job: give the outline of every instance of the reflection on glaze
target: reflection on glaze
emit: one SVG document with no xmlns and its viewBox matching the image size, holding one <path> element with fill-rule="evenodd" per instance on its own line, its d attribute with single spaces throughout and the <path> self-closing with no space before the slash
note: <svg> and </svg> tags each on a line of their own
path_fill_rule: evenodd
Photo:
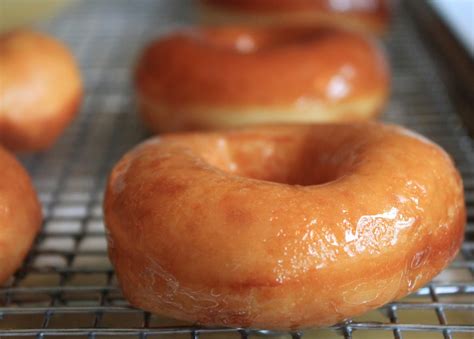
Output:
<svg viewBox="0 0 474 339">
<path fill-rule="evenodd" d="M 331 99 L 332 100 L 336 100 L 341 98 L 345 96 L 349 93 L 350 89 L 350 85 L 346 81 L 341 75 L 338 74 L 333 76 L 329 82 L 326 93 L 327 97 Z"/>
<path fill-rule="evenodd" d="M 347 243 L 344 247 L 345 252 L 351 257 L 366 251 L 374 254 L 379 252 L 388 245 L 394 245 L 397 243 L 399 232 L 404 229 L 411 227 L 415 221 L 414 217 L 404 218 L 399 212 L 398 208 L 392 207 L 390 211 L 379 214 L 371 215 L 365 215 L 359 218 L 354 234 L 351 229 L 347 229 L 345 235 L 345 239 Z"/>
<path fill-rule="evenodd" d="M 427 258 L 431 250 L 429 246 L 421 251 L 417 252 L 412 259 L 412 260 L 410 263 L 410 269 L 416 269 L 420 267 Z"/>
<path fill-rule="evenodd" d="M 238 52 L 243 53 L 250 53 L 254 51 L 256 47 L 256 45 L 254 40 L 250 35 L 244 34 L 238 37 L 235 42 L 235 47 Z"/>
<path fill-rule="evenodd" d="M 369 11 L 374 10 L 377 6 L 377 0 L 330 0 L 329 5 L 332 10 L 337 11 L 348 11 L 352 10 Z"/>
<path fill-rule="evenodd" d="M 113 193 L 117 194 L 122 193 L 126 186 L 126 175 L 132 163 L 134 157 L 135 157 L 141 153 L 141 151 L 146 149 L 149 147 L 155 146 L 161 143 L 161 137 L 154 137 L 142 142 L 136 146 L 133 150 L 128 153 L 126 157 L 127 160 L 122 161 L 119 166 L 115 167 L 112 173 L 111 188 Z M 161 159 L 166 156 L 165 154 L 160 154 Z"/>
<path fill-rule="evenodd" d="M 142 142 L 137 146 L 134 148 L 132 152 L 135 153 L 136 153 L 141 150 L 144 149 L 148 148 L 149 146 L 161 144 L 162 138 L 158 136 L 155 136 L 155 137 L 148 139 Z"/>
<path fill-rule="evenodd" d="M 125 189 L 126 185 L 126 174 L 129 168 L 131 163 L 129 162 L 124 162 L 120 166 L 115 168 L 113 174 L 113 179 L 112 183 L 111 188 L 114 194 L 118 194 L 122 192 Z"/>
<path fill-rule="evenodd" d="M 342 297 L 344 302 L 343 308 L 352 305 L 362 305 L 380 302 L 380 299 L 385 300 L 391 300 L 396 297 L 396 292 L 402 285 L 405 276 L 403 271 L 398 272 L 393 272 L 389 277 L 381 279 L 377 277 L 368 280 L 366 279 L 361 279 L 350 282 L 343 287 Z"/>
<path fill-rule="evenodd" d="M 354 68 L 350 65 L 345 65 L 341 67 L 338 73 L 332 76 L 327 86 L 326 92 L 326 96 L 331 100 L 337 100 L 346 97 L 350 92 L 352 88 L 350 79 L 353 78 L 355 74 Z"/>
<path fill-rule="evenodd" d="M 9 206 L 5 204 L 5 205 L 0 203 L 0 214 L 2 214 L 7 215 L 10 211 L 10 210 Z"/>
<path fill-rule="evenodd" d="M 147 292 L 143 295 L 147 298 L 146 303 L 154 302 L 154 300 L 167 304 L 180 311 L 191 314 L 207 309 L 217 308 L 219 305 L 218 297 L 222 296 L 211 288 L 210 294 L 208 290 L 197 290 L 183 286 L 172 274 L 167 271 L 154 259 L 148 257 L 148 265 L 145 266 L 139 280 L 142 289 Z M 193 302 L 193 308 L 185 308 L 183 305 L 183 299 L 191 299 Z M 165 289 L 159 293 L 154 289 L 156 285 L 163 285 L 164 282 Z"/>
<path fill-rule="evenodd" d="M 416 218 L 402 215 L 398 208 L 392 207 L 389 211 L 378 214 L 364 215 L 359 218 L 355 227 L 347 220 L 342 220 L 342 225 L 345 229 L 344 237 L 340 242 L 331 228 L 320 224 L 314 219 L 307 223 L 299 238 L 294 244 L 290 243 L 283 248 L 282 259 L 277 260 L 275 269 L 273 270 L 276 275 L 276 282 L 281 283 L 290 278 L 294 278 L 311 269 L 321 269 L 325 267 L 331 262 L 337 261 L 340 253 L 345 253 L 350 257 L 354 257 L 365 252 L 372 254 L 380 253 L 390 246 L 396 245 L 401 231 L 409 228 L 415 224 Z M 279 229 L 275 237 L 286 238 L 287 234 L 284 229 Z M 292 268 L 288 270 L 288 262 Z M 305 248 L 306 252 L 299 249 Z"/>
<path fill-rule="evenodd" d="M 227 139 L 223 138 L 219 138 L 217 141 L 217 145 L 218 153 L 224 159 L 222 159 L 224 164 L 227 164 L 227 170 L 232 173 L 236 172 L 238 170 L 238 166 L 236 162 L 232 158 Z"/>
<path fill-rule="evenodd" d="M 401 127 L 398 128 L 398 131 L 402 134 L 408 136 L 422 142 L 431 146 L 435 146 L 439 148 L 435 143 L 426 137 L 414 131 Z"/>
<path fill-rule="evenodd" d="M 361 216 L 357 222 L 355 229 L 348 220 L 343 220 L 342 224 L 345 229 L 344 238 L 340 242 L 331 228 L 320 224 L 314 219 L 307 223 L 299 239 L 283 247 L 282 259 L 278 259 L 274 271 L 277 283 L 281 283 L 290 278 L 294 278 L 311 269 L 322 269 L 330 263 L 338 260 L 338 256 L 342 251 L 350 257 L 354 257 L 365 252 L 372 254 L 377 254 L 383 251 L 389 246 L 396 245 L 401 231 L 414 225 L 416 218 L 403 216 L 397 208 L 393 207 L 389 211 L 378 214 Z M 281 229 L 276 232 L 276 237 L 287 238 L 286 230 Z M 288 262 L 292 268 L 288 270 Z M 299 249 L 305 248 L 306 252 Z"/>
<path fill-rule="evenodd" d="M 115 245 L 113 237 L 108 227 L 105 227 L 105 236 L 108 244 L 108 248 L 111 249 L 113 249 Z"/>
</svg>

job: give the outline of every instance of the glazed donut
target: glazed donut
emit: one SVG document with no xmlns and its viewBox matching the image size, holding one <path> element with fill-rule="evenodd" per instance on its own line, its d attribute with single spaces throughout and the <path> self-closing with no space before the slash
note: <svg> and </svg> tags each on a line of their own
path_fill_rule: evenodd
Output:
<svg viewBox="0 0 474 339">
<path fill-rule="evenodd" d="M 111 172 L 105 196 L 105 220 L 108 232 L 109 254 L 125 297 L 134 305 L 149 311 L 201 324 L 272 329 L 291 329 L 333 324 L 407 295 L 433 278 L 454 258 L 462 242 L 466 216 L 461 179 L 451 160 L 443 150 L 431 142 L 401 127 L 366 122 L 351 124 L 257 126 L 226 132 L 173 134 L 148 140 L 124 156 Z"/>
<path fill-rule="evenodd" d="M 268 0 L 261 1 L 246 0 L 200 0 L 200 6 L 201 20 L 208 24 L 226 24 L 233 23 L 259 25 L 302 25 L 306 26 L 323 25 L 339 27 L 346 29 L 379 34 L 384 33 L 387 29 L 390 19 L 390 8 L 388 0 Z"/>
<path fill-rule="evenodd" d="M 1 76 L 0 97 L 0 143 L 13 151 L 34 151 L 46 149 L 52 145 L 73 118 L 77 110 L 82 94 L 82 89 L 80 77 L 76 64 L 67 48 L 61 43 L 46 35 L 32 31 L 19 30 L 0 35 L 0 72 Z"/>
<path fill-rule="evenodd" d="M 0 254 L 0 285 L 5 282 L 12 273 L 20 266 L 28 251 L 40 227 L 42 218 L 40 204 L 28 174 L 16 159 L 4 149 L 0 145 Z"/>
<path fill-rule="evenodd" d="M 137 65 L 135 76 L 139 111 L 147 125 L 155 132 L 165 132 L 202 129 L 218 129 L 257 123 L 352 121 L 372 118 L 380 112 L 387 98 L 389 89 L 389 70 L 383 54 L 372 41 L 357 34 L 332 29 L 215 27 L 184 30 L 152 43 L 146 48 Z"/>
</svg>

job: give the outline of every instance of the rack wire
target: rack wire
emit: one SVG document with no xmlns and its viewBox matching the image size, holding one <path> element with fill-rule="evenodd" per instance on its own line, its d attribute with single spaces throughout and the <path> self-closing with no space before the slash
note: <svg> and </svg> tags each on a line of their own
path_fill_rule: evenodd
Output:
<svg viewBox="0 0 474 339">
<path fill-rule="evenodd" d="M 175 320 L 159 317 L 129 306 L 118 288 L 113 269 L 107 257 L 101 206 L 106 175 L 120 155 L 148 135 L 136 117 L 130 80 L 130 72 L 137 53 L 149 39 L 192 20 L 194 8 L 190 1 L 118 0 L 79 1 L 50 21 L 41 24 L 40 28 L 65 41 L 72 49 L 80 64 L 85 84 L 84 101 L 78 118 L 53 149 L 47 152 L 20 158 L 33 176 L 43 205 L 45 218 L 43 229 L 23 266 L 4 288 L 0 288 L 0 338 L 9 337 L 43 338 L 47 337 L 114 338 L 244 338 L 268 335 L 283 338 L 474 338 L 474 145 L 456 114 L 455 109 L 437 72 L 432 57 L 424 46 L 405 8 L 401 8 L 393 23 L 392 31 L 385 43 L 393 68 L 393 95 L 383 120 L 405 125 L 427 136 L 443 146 L 453 157 L 464 178 L 468 213 L 466 237 L 460 253 L 452 265 L 426 286 L 405 298 L 331 328 L 310 330 L 294 333 L 280 333 L 227 328 L 203 328 Z"/>
</svg>

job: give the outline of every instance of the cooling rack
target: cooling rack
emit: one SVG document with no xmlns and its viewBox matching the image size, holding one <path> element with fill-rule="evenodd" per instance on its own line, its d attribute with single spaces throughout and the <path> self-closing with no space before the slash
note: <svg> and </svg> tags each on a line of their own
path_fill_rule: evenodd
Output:
<svg viewBox="0 0 474 339">
<path fill-rule="evenodd" d="M 432 57 L 425 47 L 406 8 L 401 8 L 393 23 L 392 31 L 384 43 L 393 66 L 393 95 L 383 119 L 405 125 L 427 136 L 443 146 L 453 157 L 464 178 L 468 211 L 466 239 L 456 261 L 429 284 L 406 298 L 331 328 L 289 333 L 221 328 L 201 328 L 183 322 L 156 316 L 129 306 L 118 288 L 113 269 L 107 257 L 101 206 L 106 175 L 119 156 L 148 135 L 136 117 L 129 72 L 140 48 L 151 38 L 192 20 L 194 11 L 192 3 L 183 1 L 123 0 L 79 1 L 54 19 L 41 24 L 40 28 L 65 41 L 72 49 L 80 64 L 85 84 L 85 96 L 79 116 L 54 148 L 47 152 L 20 158 L 33 177 L 43 205 L 45 218 L 43 229 L 23 266 L 4 288 L 0 288 L 0 337 L 61 338 L 240 338 L 267 336 L 284 338 L 474 338 L 474 148 L 439 75 Z"/>
</svg>

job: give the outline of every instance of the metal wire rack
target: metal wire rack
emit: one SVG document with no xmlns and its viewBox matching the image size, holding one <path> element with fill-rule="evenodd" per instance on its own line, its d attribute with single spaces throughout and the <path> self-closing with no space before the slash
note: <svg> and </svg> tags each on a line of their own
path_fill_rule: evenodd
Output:
<svg viewBox="0 0 474 339">
<path fill-rule="evenodd" d="M 156 316 L 129 306 L 118 289 L 113 270 L 107 258 L 101 204 L 106 175 L 120 155 L 147 136 L 136 116 L 130 80 L 130 70 L 137 53 L 147 40 L 172 28 L 190 22 L 194 9 L 191 2 L 142 0 L 99 0 L 77 2 L 57 17 L 39 26 L 68 43 L 80 63 L 85 83 L 85 96 L 80 115 L 53 149 L 47 152 L 21 158 L 33 177 L 44 207 L 45 220 L 43 229 L 23 266 L 5 287 L 0 289 L 0 337 L 18 337 L 41 338 L 47 337 L 116 338 L 243 338 L 270 335 L 279 338 L 436 338 L 474 338 L 474 145 L 459 120 L 433 62 L 405 9 L 401 8 L 393 24 L 392 31 L 385 43 L 393 68 L 393 96 L 383 119 L 408 126 L 440 143 L 453 156 L 464 178 L 468 211 L 467 233 L 461 252 L 452 265 L 429 284 L 408 297 L 345 323 L 329 328 L 290 333 L 221 328 L 201 328 L 183 322 Z"/>
</svg>

